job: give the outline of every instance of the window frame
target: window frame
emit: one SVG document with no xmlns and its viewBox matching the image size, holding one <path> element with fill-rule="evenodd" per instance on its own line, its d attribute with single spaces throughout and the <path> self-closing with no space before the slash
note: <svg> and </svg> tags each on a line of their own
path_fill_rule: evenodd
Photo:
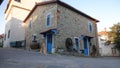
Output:
<svg viewBox="0 0 120 68">
<path fill-rule="evenodd" d="M 93 31 L 93 23 L 89 21 L 88 24 L 88 29 L 91 34 Z"/>
<path fill-rule="evenodd" d="M 10 37 L 10 31 L 9 29 L 7 38 L 9 39 Z"/>
<path fill-rule="evenodd" d="M 78 49 L 80 52 L 80 47 L 81 49 L 80 45 L 80 41 L 79 37 L 74 37 L 74 47 L 77 51 L 76 42 L 75 38 L 76 39 L 78 39 Z"/>
<path fill-rule="evenodd" d="M 46 28 L 47 28 L 51 26 L 51 24 L 52 14 L 50 13 L 49 12 L 46 16 L 46 24 L 45 22 Z M 48 15 L 50 17 L 49 20 L 49 26 L 48 23 Z"/>
<path fill-rule="evenodd" d="M 29 20 L 29 26 L 28 24 L 29 29 L 32 29 L 32 19 Z"/>
<path fill-rule="evenodd" d="M 37 34 L 33 34 L 32 37 L 32 42 L 37 42 Z"/>
</svg>

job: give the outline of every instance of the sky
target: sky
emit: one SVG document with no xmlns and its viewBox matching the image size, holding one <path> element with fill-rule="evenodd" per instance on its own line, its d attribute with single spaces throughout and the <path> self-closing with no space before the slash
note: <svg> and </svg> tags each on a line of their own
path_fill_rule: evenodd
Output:
<svg viewBox="0 0 120 68">
<path fill-rule="evenodd" d="M 4 0 L 0 6 L 0 34 L 3 34 L 5 31 L 5 19 L 4 10 L 6 6 L 7 2 L 7 0 Z"/>
<path fill-rule="evenodd" d="M 97 23 L 98 27 L 98 32 L 104 30 L 104 28 L 110 29 L 108 28 L 114 25 L 112 24 L 118 24 L 116 23 L 120 22 L 120 0 L 61 0 L 64 2 L 83 12 L 88 15 L 100 21 L 100 22 Z M 0 34 L 4 33 L 5 31 L 5 23 L 4 14 L 4 10 L 6 6 L 7 2 L 7 0 L 4 0 L 2 4 L 0 6 Z"/>
</svg>

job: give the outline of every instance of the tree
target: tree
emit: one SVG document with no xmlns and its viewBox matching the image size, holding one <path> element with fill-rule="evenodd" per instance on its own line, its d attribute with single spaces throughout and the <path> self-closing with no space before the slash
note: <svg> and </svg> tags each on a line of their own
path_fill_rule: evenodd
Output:
<svg viewBox="0 0 120 68">
<path fill-rule="evenodd" d="M 120 53 L 120 37 L 116 37 L 114 41 L 115 45 L 115 49 L 116 47 Z"/>
<path fill-rule="evenodd" d="M 110 26 L 111 31 L 108 33 L 109 40 L 113 43 L 115 44 L 115 48 L 117 48 L 120 53 L 120 23 L 116 23 L 118 24 L 114 24 L 111 28 Z"/>
</svg>

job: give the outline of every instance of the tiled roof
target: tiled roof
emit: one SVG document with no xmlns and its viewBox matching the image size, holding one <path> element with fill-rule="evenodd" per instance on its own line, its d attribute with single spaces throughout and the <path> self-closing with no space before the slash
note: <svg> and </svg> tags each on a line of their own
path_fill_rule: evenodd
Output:
<svg viewBox="0 0 120 68">
<path fill-rule="evenodd" d="M 98 34 L 99 36 L 104 35 L 108 35 L 108 32 L 106 31 L 100 31 L 102 32 L 98 32 Z"/>
</svg>

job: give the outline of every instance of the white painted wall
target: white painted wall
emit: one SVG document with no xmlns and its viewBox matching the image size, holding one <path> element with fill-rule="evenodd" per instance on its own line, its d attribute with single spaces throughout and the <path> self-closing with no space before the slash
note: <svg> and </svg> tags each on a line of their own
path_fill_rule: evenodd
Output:
<svg viewBox="0 0 120 68">
<path fill-rule="evenodd" d="M 30 11 L 29 11 L 15 7 L 13 7 L 13 9 L 11 11 L 12 18 L 13 17 L 17 19 L 22 21 L 26 18 Z"/>
<path fill-rule="evenodd" d="M 4 42 L 4 47 L 10 47 L 10 42 L 16 41 L 20 41 L 25 40 L 25 30 L 23 24 L 23 22 L 22 21 L 12 17 L 10 21 L 7 22 L 6 27 L 6 31 L 5 29 L 6 33 L 5 31 L 6 35 L 6 40 Z M 10 29 L 10 37 L 8 39 L 8 32 Z"/>
<path fill-rule="evenodd" d="M 8 19 L 9 15 L 9 13 L 11 13 L 12 8 L 13 10 L 12 5 L 13 5 L 17 6 L 31 10 L 35 4 L 34 0 L 21 0 L 21 2 L 20 3 L 13 0 L 10 2 L 12 3 L 10 3 L 6 13 L 5 14 L 6 21 Z M 17 11 L 17 10 L 16 9 L 16 11 Z M 13 14 L 14 14 L 14 13 L 13 12 Z"/>
<path fill-rule="evenodd" d="M 12 13 L 10 12 L 12 8 L 13 10 L 12 5 L 13 5 L 17 6 L 31 10 L 32 10 L 33 6 L 34 8 L 35 3 L 37 3 L 45 1 L 51 1 L 49 0 L 21 0 L 21 2 L 17 2 L 13 0 L 12 0 L 10 4 L 9 3 L 9 8 L 5 8 L 7 9 L 7 12 L 5 14 L 6 21 L 7 20 L 9 16 L 9 13 Z M 8 1 L 9 1 L 10 0 L 8 0 Z M 16 9 L 16 11 L 17 11 L 17 10 Z M 20 14 L 19 13 L 19 15 L 20 15 Z"/>
<path fill-rule="evenodd" d="M 100 38 L 103 38 L 99 36 L 98 38 L 99 42 L 99 51 L 102 57 L 103 56 L 119 56 L 119 53 L 116 49 L 116 54 L 113 54 L 112 52 L 112 48 L 115 46 L 113 44 L 107 45 L 103 44 L 105 43 L 105 41 L 101 41 Z"/>
<path fill-rule="evenodd" d="M 4 46 L 2 47 L 10 47 L 9 40 L 10 42 L 10 37 L 8 40 L 8 32 L 10 28 L 10 24 L 12 24 L 8 22 L 12 22 L 11 21 L 10 19 L 6 24 L 5 27 L 6 40 L 4 40 Z M 13 17 L 9 18 L 11 19 Z"/>
<path fill-rule="evenodd" d="M 22 26 L 23 22 L 22 21 L 15 18 L 12 18 L 12 20 L 11 24 L 12 22 L 11 26 L 10 31 L 11 29 L 11 36 L 10 34 L 11 38 L 10 36 L 11 40 L 11 41 L 15 41 L 24 40 L 25 36 L 25 30 L 23 24 Z"/>
</svg>

